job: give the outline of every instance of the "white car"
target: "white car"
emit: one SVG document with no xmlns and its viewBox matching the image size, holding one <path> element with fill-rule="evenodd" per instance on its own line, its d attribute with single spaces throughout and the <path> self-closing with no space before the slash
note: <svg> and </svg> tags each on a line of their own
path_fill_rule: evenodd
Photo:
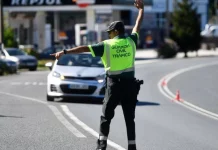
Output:
<svg viewBox="0 0 218 150">
<path fill-rule="evenodd" d="M 74 97 L 93 98 L 97 98 L 101 99 L 104 97 L 105 91 L 105 71 L 101 60 L 100 57 L 92 57 L 91 53 L 83 53 L 81 54 L 72 54 L 62 55 L 59 59 L 54 62 L 54 64 L 48 63 L 46 65 L 47 67 L 51 67 L 51 71 L 48 76 L 47 79 L 47 101 L 54 101 L 54 98 Z"/>
</svg>

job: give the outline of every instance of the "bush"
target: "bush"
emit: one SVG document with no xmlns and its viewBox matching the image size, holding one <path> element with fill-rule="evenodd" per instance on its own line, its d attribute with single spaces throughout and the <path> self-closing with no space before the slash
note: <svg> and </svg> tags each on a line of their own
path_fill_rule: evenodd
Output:
<svg viewBox="0 0 218 150">
<path fill-rule="evenodd" d="M 18 45 L 18 44 L 15 39 L 14 37 L 14 33 L 12 28 L 8 27 L 6 27 L 4 28 L 3 37 L 3 42 L 5 47 L 17 47 Z"/>
<path fill-rule="evenodd" d="M 161 58 L 172 58 L 176 56 L 179 48 L 178 47 L 177 43 L 174 41 L 170 39 L 165 39 L 165 41 L 161 44 L 157 50 L 158 54 L 158 57 Z"/>
<path fill-rule="evenodd" d="M 25 52 L 29 55 L 35 56 L 38 60 L 39 56 L 39 55 L 35 50 L 31 49 L 24 49 Z"/>
<path fill-rule="evenodd" d="M 39 53 L 32 47 L 34 46 L 28 45 L 21 45 L 18 47 L 29 55 L 35 56 L 38 60 L 39 58 Z"/>
</svg>

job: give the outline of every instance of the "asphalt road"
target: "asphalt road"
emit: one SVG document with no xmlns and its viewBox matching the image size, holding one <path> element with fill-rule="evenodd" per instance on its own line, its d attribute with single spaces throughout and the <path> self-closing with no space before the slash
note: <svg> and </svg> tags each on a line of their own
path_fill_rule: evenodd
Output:
<svg viewBox="0 0 218 150">
<path fill-rule="evenodd" d="M 42 71 L 40 72 L 22 72 L 18 75 L 0 77 L 0 149 L 5 150 L 94 150 L 96 146 L 96 142 L 102 106 L 101 103 L 84 102 L 66 101 L 46 102 L 46 77 L 49 71 Z M 138 97 L 139 101 L 137 105 L 136 114 L 136 126 L 137 144 L 138 150 L 218 150 L 218 120 L 206 116 L 182 106 L 171 100 L 161 93 L 157 83 L 166 75 L 177 70 L 202 64 L 217 62 L 217 57 L 201 57 L 201 58 L 161 60 L 153 63 L 143 64 L 147 61 L 142 60 L 138 63 L 136 73 L 137 78 L 143 79 L 144 83 Z M 179 89 L 183 99 L 195 105 L 213 113 L 218 113 L 218 86 L 217 81 L 218 73 L 217 69 L 218 65 L 212 65 L 185 72 L 174 77 L 168 84 L 168 88 L 174 93 Z M 126 149 L 127 145 L 126 129 L 121 107 L 118 105 L 115 116 L 111 124 L 111 131 L 109 136 L 110 142 L 107 150 Z"/>
</svg>

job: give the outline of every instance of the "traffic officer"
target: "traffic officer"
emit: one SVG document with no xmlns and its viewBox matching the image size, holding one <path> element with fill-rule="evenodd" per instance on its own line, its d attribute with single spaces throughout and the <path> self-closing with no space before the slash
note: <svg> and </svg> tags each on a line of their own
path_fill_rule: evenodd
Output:
<svg viewBox="0 0 218 150">
<path fill-rule="evenodd" d="M 116 21 L 111 23 L 106 31 L 107 31 L 110 39 L 104 41 L 97 44 L 85 46 L 81 46 L 66 50 L 52 54 L 50 54 L 58 59 L 61 55 L 70 53 L 74 53 L 91 52 L 93 57 L 100 56 L 105 67 L 106 73 L 106 84 L 105 97 L 103 103 L 103 113 L 100 119 L 100 129 L 99 138 L 97 142 L 97 150 L 106 150 L 107 144 L 107 138 L 109 134 L 110 125 L 111 121 L 114 116 L 114 111 L 117 105 L 120 103 L 122 107 L 126 124 L 127 129 L 128 145 L 128 150 L 136 150 L 135 131 L 135 124 L 134 120 L 135 116 L 135 111 L 137 100 L 137 95 L 139 91 L 139 85 L 135 77 L 135 71 L 134 67 L 136 47 L 138 39 L 138 35 L 139 31 L 143 18 L 144 11 L 144 7 L 143 0 L 135 0 L 134 4 L 139 11 L 135 26 L 134 27 L 130 36 L 125 36 L 125 31 L 124 24 L 120 21 Z"/>
</svg>

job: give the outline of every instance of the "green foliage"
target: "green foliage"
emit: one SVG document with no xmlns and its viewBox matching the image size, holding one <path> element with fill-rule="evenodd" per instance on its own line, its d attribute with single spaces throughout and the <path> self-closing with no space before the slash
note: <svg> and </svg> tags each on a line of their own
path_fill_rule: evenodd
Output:
<svg viewBox="0 0 218 150">
<path fill-rule="evenodd" d="M 164 43 L 161 44 L 157 50 L 158 54 L 158 57 L 161 58 L 172 58 L 176 56 L 177 54 L 178 48 L 178 44 L 177 46 L 176 42 L 171 39 L 165 39 Z"/>
<path fill-rule="evenodd" d="M 179 46 L 180 47 L 180 51 L 185 52 L 185 57 L 187 57 L 187 52 L 190 51 L 196 51 L 200 48 L 201 36 L 200 34 L 201 30 L 200 21 L 199 17 L 197 13 L 197 8 L 194 7 L 193 2 L 192 2 L 188 0 L 182 0 L 182 2 L 179 2 L 177 6 L 178 6 L 176 10 L 174 12 L 172 16 L 172 21 L 173 27 L 172 31 L 171 36 L 176 42 Z"/>
<path fill-rule="evenodd" d="M 32 48 L 23 48 L 22 50 L 28 54 L 29 55 L 35 56 L 38 60 L 39 56 L 39 53 Z"/>
<path fill-rule="evenodd" d="M 216 9 L 217 5 L 215 0 L 209 0 L 209 2 L 208 15 L 210 20 L 212 17 L 216 15 Z"/>
<path fill-rule="evenodd" d="M 4 29 L 3 38 L 3 42 L 5 47 L 17 47 L 18 45 L 18 44 L 14 38 L 14 34 L 13 29 L 9 27 L 5 27 Z"/>
</svg>

